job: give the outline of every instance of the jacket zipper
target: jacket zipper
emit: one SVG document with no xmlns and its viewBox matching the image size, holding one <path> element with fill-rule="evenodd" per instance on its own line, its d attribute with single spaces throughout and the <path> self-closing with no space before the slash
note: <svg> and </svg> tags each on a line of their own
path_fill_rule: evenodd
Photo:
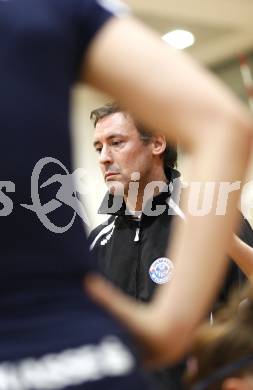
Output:
<svg viewBox="0 0 253 390">
<path fill-rule="evenodd" d="M 136 230 L 134 241 L 134 242 L 138 242 L 139 240 L 140 227 L 137 227 Z"/>
<path fill-rule="evenodd" d="M 141 262 L 140 255 L 140 231 L 141 221 L 138 221 L 138 227 L 136 228 L 135 239 L 134 237 L 134 242 L 138 242 L 137 255 L 136 273 L 136 294 L 135 294 L 137 299 L 139 299 L 139 284 L 140 266 L 140 260 Z"/>
</svg>

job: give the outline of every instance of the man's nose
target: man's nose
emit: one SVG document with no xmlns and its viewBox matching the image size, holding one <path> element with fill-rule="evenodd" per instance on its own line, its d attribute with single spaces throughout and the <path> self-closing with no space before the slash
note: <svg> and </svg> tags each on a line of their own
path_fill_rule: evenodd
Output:
<svg viewBox="0 0 253 390">
<path fill-rule="evenodd" d="M 112 155 L 110 149 L 107 145 L 104 145 L 102 148 L 99 158 L 99 160 L 100 164 L 104 164 L 111 163 L 112 161 Z"/>
</svg>

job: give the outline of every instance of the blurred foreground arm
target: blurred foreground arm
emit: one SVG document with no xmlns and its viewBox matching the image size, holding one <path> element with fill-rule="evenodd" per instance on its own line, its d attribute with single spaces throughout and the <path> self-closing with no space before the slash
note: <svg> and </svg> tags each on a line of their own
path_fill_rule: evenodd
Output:
<svg viewBox="0 0 253 390">
<path fill-rule="evenodd" d="M 199 182 L 212 181 L 217 183 L 215 196 L 216 200 L 220 182 L 233 182 L 242 180 L 247 165 L 252 136 L 252 124 L 250 116 L 237 99 L 210 74 L 182 53 L 169 48 L 154 34 L 134 20 L 130 19 L 111 19 L 98 34 L 88 50 L 84 63 L 83 77 L 89 83 L 114 97 L 140 120 L 152 129 L 165 132 L 171 141 L 177 141 L 192 154 L 192 166 L 190 180 Z M 212 211 L 203 217 L 195 216 L 188 212 L 186 203 L 184 209 L 187 219 L 184 228 L 176 227 L 173 247 L 168 256 L 176 263 L 176 273 L 172 282 L 159 289 L 152 304 L 144 307 L 118 293 L 98 280 L 87 283 L 93 296 L 122 320 L 139 339 L 149 353 L 150 360 L 157 363 L 179 359 L 190 344 L 193 333 L 212 301 L 222 279 L 226 265 L 225 256 L 236 222 L 237 214 L 236 207 L 240 191 L 234 191 L 229 197 L 227 212 L 221 216 L 216 215 L 216 202 L 213 203 Z"/>
</svg>

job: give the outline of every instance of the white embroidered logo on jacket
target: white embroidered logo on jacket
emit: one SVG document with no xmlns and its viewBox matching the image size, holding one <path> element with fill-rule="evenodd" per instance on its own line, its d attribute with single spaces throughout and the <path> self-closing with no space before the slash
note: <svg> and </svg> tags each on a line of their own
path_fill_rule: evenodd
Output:
<svg viewBox="0 0 253 390">
<path fill-rule="evenodd" d="M 174 272 L 174 264 L 170 259 L 165 257 L 163 257 L 156 259 L 151 265 L 149 270 L 149 274 L 152 281 L 158 284 L 163 284 L 168 282 L 173 278 Z"/>
</svg>

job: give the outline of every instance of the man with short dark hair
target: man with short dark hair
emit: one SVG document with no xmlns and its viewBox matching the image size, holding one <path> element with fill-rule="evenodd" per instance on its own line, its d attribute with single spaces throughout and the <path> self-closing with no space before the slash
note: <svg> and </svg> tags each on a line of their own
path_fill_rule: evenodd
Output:
<svg viewBox="0 0 253 390">
<path fill-rule="evenodd" d="M 104 199 L 98 213 L 111 215 L 108 222 L 97 227 L 90 235 L 91 247 L 98 258 L 100 269 L 105 276 L 129 294 L 143 301 L 148 301 L 151 297 L 155 286 L 166 282 L 172 275 L 174 266 L 172 261 L 164 257 L 167 244 L 167 238 L 171 227 L 172 215 L 167 214 L 176 214 L 174 209 L 171 213 L 169 202 L 172 181 L 180 175 L 174 168 L 176 164 L 177 156 L 177 149 L 167 144 L 164 135 L 160 134 L 152 135 L 145 129 L 137 125 L 130 114 L 121 110 L 116 104 L 107 104 L 107 105 L 91 112 L 91 117 L 95 125 L 94 146 L 99 156 L 99 163 L 106 184 L 109 190 Z M 157 277 L 156 272 L 160 273 Z"/>
<path fill-rule="evenodd" d="M 99 108 L 92 111 L 89 118 L 93 121 L 94 127 L 96 127 L 98 121 L 111 114 L 119 112 L 119 113 L 123 113 L 126 117 L 131 118 L 130 114 L 126 113 L 127 112 L 122 111 L 121 107 L 116 103 L 108 103 L 103 106 Z M 175 167 L 177 163 L 177 148 L 168 143 L 166 143 L 165 149 L 162 155 L 163 160 L 164 172 L 170 175 L 169 169 Z M 134 121 L 135 125 L 141 139 L 145 143 L 149 143 L 153 136 L 144 126 L 135 120 Z"/>
<path fill-rule="evenodd" d="M 92 111 L 90 115 L 95 127 L 94 140 L 94 146 L 99 156 L 99 164 L 106 184 L 109 190 L 105 197 L 99 210 L 100 214 L 109 214 L 110 216 L 106 224 L 102 224 L 92 231 L 90 236 L 91 248 L 98 260 L 99 268 L 103 275 L 127 293 L 139 300 L 146 301 L 150 300 L 156 286 L 172 279 L 175 264 L 169 258 L 165 257 L 168 237 L 172 224 L 172 215 L 168 215 L 170 194 L 169 184 L 180 175 L 174 168 L 177 161 L 177 149 L 166 143 L 164 135 L 160 134 L 152 135 L 142 126 L 136 123 L 133 118 L 128 112 L 124 112 L 117 104 L 111 103 Z M 162 370 L 155 374 L 155 389 L 170 385 L 170 389 L 179 389 L 183 367 L 179 366 L 169 370 Z"/>
<path fill-rule="evenodd" d="M 165 137 L 161 134 L 152 135 L 141 124 L 136 122 L 130 113 L 122 110 L 116 103 L 110 103 L 92 111 L 90 116 L 95 128 L 94 135 L 94 146 L 99 156 L 99 163 L 105 182 L 109 189 L 99 209 L 99 214 L 108 214 L 109 218 L 107 222 L 96 227 L 90 234 L 90 247 L 98 260 L 99 268 L 103 275 L 117 286 L 130 295 L 141 301 L 147 301 L 151 299 L 156 286 L 169 282 L 174 275 L 174 262 L 165 255 L 173 219 L 184 220 L 184 215 L 174 200 L 173 194 L 180 181 L 179 172 L 174 169 L 177 162 L 177 150 L 166 142 Z M 169 369 L 165 369 L 155 373 L 155 378 L 161 388 L 180 389 L 184 363 Z M 225 300 L 231 286 L 240 282 L 242 275 L 237 267 L 231 262 L 229 274 L 221 291 L 220 300 Z M 253 244 L 251 228 L 247 221 L 242 219 L 242 237 L 246 242 Z"/>
</svg>

